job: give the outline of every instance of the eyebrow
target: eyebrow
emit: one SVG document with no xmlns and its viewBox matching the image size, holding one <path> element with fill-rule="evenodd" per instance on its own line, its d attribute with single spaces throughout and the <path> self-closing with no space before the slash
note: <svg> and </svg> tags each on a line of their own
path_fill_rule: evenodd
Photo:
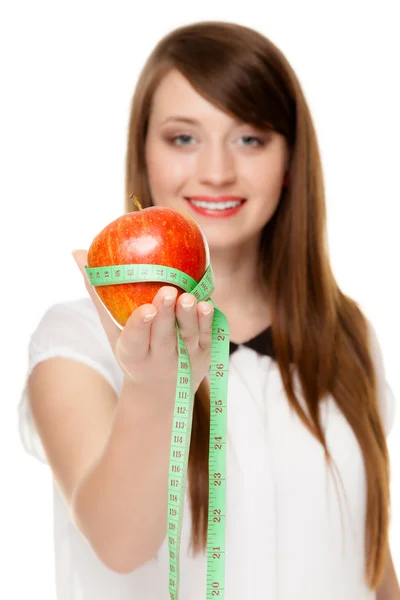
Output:
<svg viewBox="0 0 400 600">
<path fill-rule="evenodd" d="M 184 122 L 193 125 L 200 125 L 200 123 L 198 120 L 184 116 L 178 115 L 171 115 L 161 122 L 161 124 L 163 124 L 170 121 L 175 121 Z M 239 119 L 235 119 L 234 122 L 236 124 L 243 124 L 244 122 Z"/>
</svg>

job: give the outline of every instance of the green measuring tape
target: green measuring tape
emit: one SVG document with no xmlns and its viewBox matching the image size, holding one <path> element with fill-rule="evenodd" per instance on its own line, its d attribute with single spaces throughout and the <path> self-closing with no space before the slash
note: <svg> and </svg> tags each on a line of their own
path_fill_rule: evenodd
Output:
<svg viewBox="0 0 400 600">
<path fill-rule="evenodd" d="M 210 297 L 214 289 L 214 275 L 210 264 L 199 284 L 187 274 L 179 270 L 161 265 L 147 264 L 125 264 L 91 268 L 84 266 L 92 286 L 111 285 L 146 281 L 159 282 L 175 285 L 192 294 L 197 300 L 210 302 L 214 307 L 212 330 L 212 345 L 210 371 L 210 434 L 209 457 L 209 506 L 208 511 L 206 600 L 225 599 L 225 531 L 226 509 L 226 456 L 227 400 L 230 333 L 227 318 L 216 306 Z M 179 562 L 181 534 L 193 413 L 194 394 L 190 361 L 188 352 L 176 321 L 178 344 L 178 369 L 170 452 L 168 498 L 169 591 L 171 600 L 179 600 Z"/>
</svg>

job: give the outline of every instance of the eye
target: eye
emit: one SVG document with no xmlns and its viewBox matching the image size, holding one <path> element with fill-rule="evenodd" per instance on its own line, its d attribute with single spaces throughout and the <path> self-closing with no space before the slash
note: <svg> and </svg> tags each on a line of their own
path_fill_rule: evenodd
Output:
<svg viewBox="0 0 400 600">
<path fill-rule="evenodd" d="M 171 140 L 170 141 L 176 145 L 190 145 L 186 143 L 180 144 L 181 143 L 177 143 L 177 140 L 181 140 L 184 139 L 187 141 L 189 137 L 189 139 L 193 139 L 192 136 L 184 134 L 182 134 L 169 139 Z"/>
<path fill-rule="evenodd" d="M 193 145 L 194 139 L 191 135 L 185 134 L 181 134 L 170 138 L 167 140 L 174 145 L 179 146 L 186 146 Z M 240 138 L 246 142 L 242 145 L 251 147 L 254 146 L 263 146 L 266 144 L 262 138 L 254 136 L 243 136 Z M 192 143 L 189 142 L 192 140 Z"/>
<path fill-rule="evenodd" d="M 262 146 L 264 145 L 264 141 L 260 138 L 255 136 L 242 136 L 241 140 L 251 140 L 257 142 L 254 144 L 248 144 L 246 143 L 243 145 L 248 146 Z"/>
</svg>

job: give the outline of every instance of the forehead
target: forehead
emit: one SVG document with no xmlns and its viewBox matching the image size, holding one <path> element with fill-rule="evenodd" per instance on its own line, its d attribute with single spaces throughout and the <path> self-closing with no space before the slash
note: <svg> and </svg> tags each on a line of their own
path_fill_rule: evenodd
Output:
<svg viewBox="0 0 400 600">
<path fill-rule="evenodd" d="M 208 101 L 195 90 L 187 79 L 178 70 L 173 70 L 166 74 L 159 84 L 154 94 L 152 104 L 151 115 L 151 119 L 159 125 L 163 123 L 168 117 L 181 116 L 201 122 L 209 123 L 225 121 L 229 125 L 239 121 L 233 117 L 222 111 Z"/>
</svg>

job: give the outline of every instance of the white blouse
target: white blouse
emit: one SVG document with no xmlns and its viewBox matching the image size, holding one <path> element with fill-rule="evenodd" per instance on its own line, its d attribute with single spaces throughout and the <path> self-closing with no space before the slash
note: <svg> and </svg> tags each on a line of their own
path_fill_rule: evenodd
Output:
<svg viewBox="0 0 400 600">
<path fill-rule="evenodd" d="M 329 449 L 342 478 L 346 496 L 335 471 L 338 493 L 320 443 L 314 439 L 288 404 L 278 368 L 272 352 L 256 350 L 253 341 L 231 348 L 228 391 L 227 490 L 225 600 L 374 600 L 377 594 L 368 590 L 364 575 L 364 525 L 366 509 L 366 481 L 361 450 L 351 429 L 330 395 L 323 401 L 322 420 Z M 156 558 L 130 574 L 116 573 L 103 564 L 75 525 L 53 478 L 54 502 L 54 532 L 57 600 L 169 600 L 167 535 Z M 51 306 L 42 317 L 30 340 L 27 378 L 36 364 L 53 356 L 64 356 L 85 363 L 101 374 L 119 395 L 124 375 L 114 356 L 91 299 L 85 298 Z M 186 492 L 181 544 L 180 600 L 206 600 L 206 554 L 192 557 L 188 551 L 191 522 L 188 499 Z M 21 437 L 25 450 L 48 466 L 47 459 L 33 420 L 26 385 L 19 404 L 19 421 Z M 374 360 L 378 369 L 379 401 L 386 434 L 390 431 L 394 420 L 395 400 L 385 377 L 381 350 L 373 327 L 369 322 Z M 295 392 L 304 407 L 298 379 L 295 372 Z"/>
</svg>

